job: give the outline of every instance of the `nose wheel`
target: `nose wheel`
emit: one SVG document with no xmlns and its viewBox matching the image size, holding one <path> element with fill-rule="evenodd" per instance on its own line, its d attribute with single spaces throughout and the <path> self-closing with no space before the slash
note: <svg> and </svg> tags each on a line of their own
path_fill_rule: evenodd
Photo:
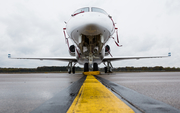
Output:
<svg viewBox="0 0 180 113">
<path fill-rule="evenodd" d="M 93 63 L 93 71 L 98 71 L 98 64 L 97 63 Z"/>
<path fill-rule="evenodd" d="M 90 64 L 86 63 L 84 65 L 84 72 L 88 72 L 89 70 L 89 65 Z"/>
<path fill-rule="evenodd" d="M 89 63 L 85 63 L 84 66 L 84 72 L 88 72 L 89 70 Z M 93 71 L 98 71 L 98 64 L 97 63 L 93 63 Z"/>
</svg>

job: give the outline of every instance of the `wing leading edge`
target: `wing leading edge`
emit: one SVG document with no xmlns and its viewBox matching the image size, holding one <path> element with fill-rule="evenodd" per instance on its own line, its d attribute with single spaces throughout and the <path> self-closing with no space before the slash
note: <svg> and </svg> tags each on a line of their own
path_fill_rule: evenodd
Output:
<svg viewBox="0 0 180 113">
<path fill-rule="evenodd" d="M 170 57 L 171 55 L 171 53 L 168 53 L 168 56 L 154 56 L 140 57 L 111 57 L 105 58 L 104 57 L 103 62 L 112 61 L 123 60 L 134 59 L 138 59 L 136 60 L 140 59 L 153 58 L 157 58 Z"/>
<path fill-rule="evenodd" d="M 12 58 L 10 53 L 9 55 L 8 53 L 8 58 L 15 59 L 25 59 L 40 60 L 56 60 L 68 62 L 78 62 L 76 58 L 74 57 L 50 57 L 36 58 L 14 58 L 16 57 Z M 171 55 L 171 53 L 168 53 L 168 56 L 154 56 L 140 57 L 107 57 L 102 60 L 102 62 L 112 61 L 123 60 L 138 59 L 136 60 L 141 59 L 153 58 L 157 58 L 170 57 Z"/>
<path fill-rule="evenodd" d="M 39 60 L 56 60 L 68 62 L 77 62 L 77 59 L 74 57 L 47 57 L 39 58 L 41 57 L 37 58 L 39 57 L 35 58 L 19 58 L 11 57 L 11 54 L 8 54 L 8 58 L 15 59 L 26 59 Z"/>
</svg>

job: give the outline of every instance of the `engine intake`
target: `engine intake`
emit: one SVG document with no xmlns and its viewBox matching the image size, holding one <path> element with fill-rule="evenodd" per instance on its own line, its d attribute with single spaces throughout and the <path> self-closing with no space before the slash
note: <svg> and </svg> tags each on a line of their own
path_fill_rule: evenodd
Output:
<svg viewBox="0 0 180 113">
<path fill-rule="evenodd" d="M 73 45 L 72 44 L 69 48 L 69 52 L 71 56 L 75 56 L 75 46 Z"/>
<path fill-rule="evenodd" d="M 105 52 L 106 52 L 110 51 L 110 47 L 111 46 L 107 45 L 105 47 Z"/>
<path fill-rule="evenodd" d="M 105 56 L 109 55 L 110 51 L 110 47 L 111 46 L 107 45 L 105 47 Z"/>
<path fill-rule="evenodd" d="M 73 45 L 72 44 L 69 48 L 70 52 L 75 52 L 75 46 Z"/>
</svg>

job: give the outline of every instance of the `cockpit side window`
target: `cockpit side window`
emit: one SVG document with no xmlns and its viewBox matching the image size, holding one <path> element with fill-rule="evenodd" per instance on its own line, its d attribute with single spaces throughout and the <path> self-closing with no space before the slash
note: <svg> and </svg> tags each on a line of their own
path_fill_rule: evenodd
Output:
<svg viewBox="0 0 180 113">
<path fill-rule="evenodd" d="M 84 7 L 86 8 L 82 8 L 75 11 L 73 15 L 74 16 L 81 13 L 88 12 L 89 12 L 89 7 Z"/>
<path fill-rule="evenodd" d="M 91 12 L 98 12 L 108 15 L 107 12 L 102 9 L 94 7 L 92 7 L 91 10 Z"/>
</svg>

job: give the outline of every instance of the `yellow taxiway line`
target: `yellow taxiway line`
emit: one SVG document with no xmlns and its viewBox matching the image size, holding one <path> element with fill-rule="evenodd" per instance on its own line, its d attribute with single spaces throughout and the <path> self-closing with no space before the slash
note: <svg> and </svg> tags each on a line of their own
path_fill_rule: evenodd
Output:
<svg viewBox="0 0 180 113">
<path fill-rule="evenodd" d="M 100 71 L 91 71 L 87 72 L 83 72 L 84 75 L 99 75 L 100 73 Z"/>
<path fill-rule="evenodd" d="M 102 84 L 92 75 L 87 75 L 87 77 L 80 89 L 79 93 L 78 94 L 74 100 L 72 104 L 67 112 L 68 113 L 95 113 L 99 112 L 112 113 L 134 113 L 134 111 L 127 105 L 117 97 L 108 89 Z"/>
</svg>

